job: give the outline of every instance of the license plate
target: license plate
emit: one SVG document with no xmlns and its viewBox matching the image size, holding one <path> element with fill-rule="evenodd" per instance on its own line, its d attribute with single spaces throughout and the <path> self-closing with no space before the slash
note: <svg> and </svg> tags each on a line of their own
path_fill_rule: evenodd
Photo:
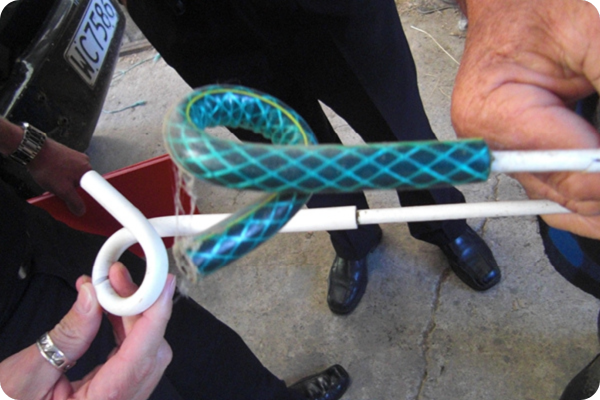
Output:
<svg viewBox="0 0 600 400">
<path fill-rule="evenodd" d="M 101 69 L 111 42 L 114 35 L 119 18 L 117 11 L 109 0 L 91 0 L 87 7 L 81 22 L 68 48 L 65 53 L 65 57 L 69 64 L 74 68 L 84 81 L 93 87 Z"/>
</svg>

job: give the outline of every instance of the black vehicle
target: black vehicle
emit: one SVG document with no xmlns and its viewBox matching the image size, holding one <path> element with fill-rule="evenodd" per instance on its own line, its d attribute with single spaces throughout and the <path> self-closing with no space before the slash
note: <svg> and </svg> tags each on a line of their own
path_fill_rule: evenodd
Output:
<svg viewBox="0 0 600 400">
<path fill-rule="evenodd" d="M 0 115 L 15 123 L 26 122 L 45 132 L 49 137 L 75 150 L 84 151 L 88 147 L 99 117 L 119 55 L 119 50 L 125 27 L 125 16 L 116 0 L 17 0 L 3 8 L 0 20 Z M 43 192 L 28 175 L 26 170 L 7 158 L 0 157 L 0 177 L 15 187 L 24 199 Z"/>
</svg>

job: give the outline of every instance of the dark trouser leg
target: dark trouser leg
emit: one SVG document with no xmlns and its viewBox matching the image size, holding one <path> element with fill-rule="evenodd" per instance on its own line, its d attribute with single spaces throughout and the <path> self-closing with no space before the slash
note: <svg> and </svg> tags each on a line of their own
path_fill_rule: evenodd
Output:
<svg viewBox="0 0 600 400">
<path fill-rule="evenodd" d="M 322 143 L 340 142 L 316 100 L 322 100 L 336 111 L 368 142 L 434 139 L 418 93 L 414 63 L 394 6 L 393 1 L 381 0 L 367 2 L 358 9 L 339 17 L 318 16 L 315 12 L 282 11 L 275 6 L 262 4 L 255 9 L 248 2 L 234 7 L 228 2 L 188 2 L 184 13 L 177 17 L 164 1 L 149 1 L 131 0 L 128 7 L 134 20 L 165 59 L 193 87 L 219 82 L 245 85 L 271 94 L 287 103 L 305 118 Z M 353 259 L 364 258 L 381 233 L 379 227 L 370 226 L 351 232 L 330 232 L 337 254 Z M 438 237 L 455 237 L 467 227 L 464 221 L 410 224 L 411 231 L 418 239 L 433 240 Z M 465 201 L 455 188 L 448 188 L 431 195 L 418 193 L 401 196 L 402 205 L 449 203 Z M 313 199 L 308 206 L 330 206 L 355 204 L 360 208 L 367 208 L 363 194 L 352 196 L 326 196 Z M 248 139 L 240 131 L 235 132 L 243 141 Z"/>
<path fill-rule="evenodd" d="M 176 305 L 165 336 L 173 350 L 175 358 L 166 371 L 166 376 L 183 398 L 188 399 L 293 399 L 292 394 L 288 393 L 285 383 L 274 376 L 265 368 L 237 334 L 196 303 L 188 299 L 180 298 Z"/>
<path fill-rule="evenodd" d="M 313 18 L 314 24 L 302 31 L 296 33 L 295 40 L 289 47 L 294 49 L 289 60 L 284 58 L 284 69 L 315 97 L 321 99 L 348 123 L 367 142 L 388 142 L 412 140 L 435 140 L 421 101 L 417 85 L 415 66 L 394 7 L 394 3 L 390 1 L 367 2 L 357 15 L 352 15 L 349 23 L 354 29 L 345 30 L 329 17 Z M 467 227 L 465 220 L 412 223 L 408 225 L 414 238 L 441 245 L 461 235 Z M 398 196 L 402 206 L 465 203 L 464 196 L 454 187 L 419 191 L 399 191 Z M 350 259 L 363 258 L 369 250 L 368 246 L 380 232 L 378 228 L 373 227 L 361 231 L 336 233 L 333 239 L 343 249 L 338 254 L 352 255 L 352 248 L 357 249 Z M 330 197 L 312 201 L 320 207 L 355 203 L 359 209 L 368 207 L 362 194 L 352 198 L 348 196 Z M 319 119 L 315 118 L 308 121 L 311 125 Z"/>
<path fill-rule="evenodd" d="M 282 91 L 278 97 L 289 105 L 303 117 L 317 136 L 320 143 L 342 143 L 331 125 L 317 100 L 303 95 L 300 89 L 284 92 Z M 381 228 L 377 225 L 364 225 L 355 230 L 341 231 L 332 231 L 328 232 L 335 251 L 338 256 L 348 260 L 358 260 L 364 258 L 378 243 L 381 236 Z M 310 208 L 337 207 L 346 206 L 355 206 L 359 209 L 365 209 L 369 208 L 364 192 L 357 193 L 331 194 L 314 194 L 306 205 Z M 251 132 L 236 129 L 232 131 L 242 140 L 248 141 L 257 140 L 257 135 Z"/>
<path fill-rule="evenodd" d="M 432 221 L 407 223 L 411 234 L 411 235 L 417 239 L 425 241 L 439 246 L 447 243 L 461 235 L 467 228 L 466 220 L 462 219 L 458 220 Z M 461 192 L 454 188 L 442 188 L 425 191 L 414 191 L 398 192 L 400 203 L 405 207 L 425 205 L 465 203 L 465 199 Z"/>
<path fill-rule="evenodd" d="M 546 224 L 539 216 L 538 221 L 546 255 L 556 271 L 572 284 L 595 297 L 600 299 L 600 241 L 579 236 L 566 231 L 553 228 Z M 576 400 L 589 398 L 597 392 L 600 380 L 600 355 L 597 355 L 587 366 L 570 381 L 559 400 Z M 597 320 L 599 336 L 600 334 L 600 314 Z"/>
<path fill-rule="evenodd" d="M 558 273 L 573 285 L 596 298 L 600 299 L 600 241 L 579 236 L 563 230 L 552 228 L 548 224 L 538 217 L 540 232 L 543 241 L 545 252 L 549 260 Z"/>
<path fill-rule="evenodd" d="M 295 52 L 295 56 L 287 60 L 286 69 L 301 82 L 312 90 L 312 94 L 328 105 L 350 124 L 352 128 L 368 142 L 384 142 L 418 140 L 435 140 L 419 95 L 414 63 L 393 0 L 371 0 L 354 9 L 349 6 L 344 17 L 306 14 L 305 19 L 313 22 L 306 29 L 296 33 L 296 41 L 290 47 Z M 500 280 L 500 272 L 489 248 L 477 234 L 468 228 L 465 220 L 416 222 L 408 225 L 414 237 L 440 246 L 449 261 L 452 268 L 463 281 L 476 290 L 487 290 Z M 427 191 L 399 192 L 399 200 L 403 207 L 413 206 L 464 202 L 464 196 L 456 189 L 451 187 Z M 352 242 L 352 237 L 347 236 L 347 242 Z"/>
</svg>

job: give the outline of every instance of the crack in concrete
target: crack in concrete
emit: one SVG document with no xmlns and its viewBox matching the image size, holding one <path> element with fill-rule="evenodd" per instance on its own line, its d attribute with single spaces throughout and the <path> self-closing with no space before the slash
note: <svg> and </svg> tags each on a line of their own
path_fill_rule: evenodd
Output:
<svg viewBox="0 0 600 400">
<path fill-rule="evenodd" d="M 437 312 L 440 306 L 441 292 L 444 282 L 447 281 L 451 273 L 451 268 L 446 268 L 442 273 L 436 285 L 431 308 L 430 319 L 422 335 L 422 338 L 420 346 L 422 349 L 423 358 L 425 362 L 425 366 L 421 378 L 415 400 L 420 400 L 422 396 L 429 374 L 429 362 L 430 338 L 437 327 L 436 320 Z"/>
<path fill-rule="evenodd" d="M 497 174 L 497 175 L 494 176 L 494 182 L 492 187 L 493 199 L 494 201 L 498 201 L 499 195 L 500 177 L 502 176 Z"/>
<path fill-rule="evenodd" d="M 419 400 L 422 398 L 426 383 L 429 377 L 429 367 L 430 339 L 437 327 L 436 320 L 437 312 L 441 303 L 441 291 L 444 283 L 449 277 L 451 273 L 451 268 L 446 268 L 440 276 L 435 289 L 435 293 L 433 297 L 430 319 L 422 335 L 421 345 L 423 357 L 425 362 L 425 366 L 421 377 L 417 393 L 414 400 Z M 491 188 L 491 196 L 493 201 L 498 201 L 500 188 L 500 175 L 494 175 Z M 490 218 L 485 218 L 483 222 L 478 230 L 483 238 L 484 237 L 487 229 Z"/>
<path fill-rule="evenodd" d="M 492 189 L 491 187 L 492 196 L 492 200 L 494 201 L 498 201 L 499 197 L 500 175 L 495 175 L 493 178 Z M 490 220 L 490 218 L 485 218 L 479 230 L 482 237 L 484 237 L 486 232 L 488 223 Z"/>
</svg>

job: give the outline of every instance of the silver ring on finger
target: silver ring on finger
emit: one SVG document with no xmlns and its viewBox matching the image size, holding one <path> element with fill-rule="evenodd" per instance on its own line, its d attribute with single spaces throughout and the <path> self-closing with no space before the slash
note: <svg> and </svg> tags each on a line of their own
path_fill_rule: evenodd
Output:
<svg viewBox="0 0 600 400">
<path fill-rule="evenodd" d="M 51 338 L 48 332 L 46 332 L 38 339 L 36 343 L 39 350 L 42 356 L 54 367 L 63 373 L 64 373 L 74 366 L 76 363 L 69 360 L 61 350 L 56 347 Z"/>
</svg>

